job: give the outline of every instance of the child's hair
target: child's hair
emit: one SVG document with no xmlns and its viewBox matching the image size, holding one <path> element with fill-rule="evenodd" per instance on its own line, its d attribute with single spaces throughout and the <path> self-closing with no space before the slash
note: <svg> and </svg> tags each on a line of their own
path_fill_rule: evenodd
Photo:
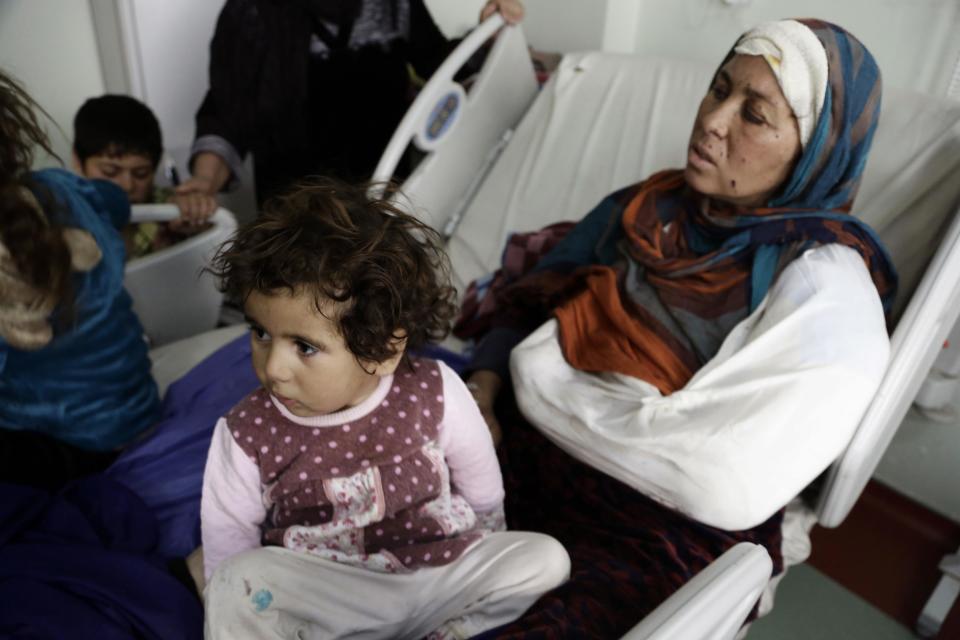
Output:
<svg viewBox="0 0 960 640">
<path fill-rule="evenodd" d="M 148 106 L 129 96 L 109 94 L 86 100 L 77 112 L 74 119 L 73 149 L 81 163 L 91 156 L 103 154 L 114 157 L 126 154 L 136 154 L 148 157 L 155 167 L 159 162 L 163 150 L 161 130 L 157 119 Z"/>
<path fill-rule="evenodd" d="M 329 179 L 314 179 L 268 201 L 259 218 L 242 226 L 216 255 L 211 271 L 221 279 L 221 288 L 229 298 L 243 301 L 253 290 L 270 295 L 279 290 L 312 293 L 317 310 L 322 313 L 326 299 L 344 304 L 335 319 L 347 346 L 359 361 L 383 362 L 397 353 L 397 339 L 406 336 L 406 348 L 414 349 L 447 336 L 455 310 L 456 293 L 449 281 L 449 262 L 436 232 L 385 199 L 369 196 L 366 186 L 353 186 Z"/>
<path fill-rule="evenodd" d="M 0 237 L 20 275 L 31 286 L 58 301 L 63 317 L 69 317 L 73 301 L 70 252 L 55 219 L 55 203 L 29 176 L 35 148 L 41 148 L 56 159 L 48 139 L 37 117 L 35 110 L 50 118 L 15 80 L 0 69 Z M 38 209 L 38 200 L 26 188 L 31 186 L 46 210 Z"/>
</svg>

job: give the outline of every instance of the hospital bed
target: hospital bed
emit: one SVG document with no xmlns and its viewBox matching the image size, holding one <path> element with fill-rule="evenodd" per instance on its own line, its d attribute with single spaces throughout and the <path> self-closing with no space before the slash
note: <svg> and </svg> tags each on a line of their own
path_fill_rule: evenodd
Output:
<svg viewBox="0 0 960 640">
<path fill-rule="evenodd" d="M 411 142 L 428 155 L 404 182 L 401 204 L 445 235 L 456 284 L 462 295 L 469 282 L 498 268 L 502 249 L 509 233 L 534 230 L 560 220 L 578 220 L 607 194 L 661 168 L 684 166 L 686 143 L 696 110 L 715 67 L 676 59 L 597 53 L 567 54 L 545 88 L 538 90 L 521 28 L 505 27 L 495 15 L 468 36 L 431 78 L 402 121 L 381 158 L 373 179 L 387 181 Z M 893 436 L 960 311 L 960 218 L 955 215 L 960 201 L 960 104 L 886 87 L 879 127 L 854 212 L 873 226 L 889 248 L 900 275 L 900 294 L 894 310 L 890 360 L 880 387 L 846 450 L 822 477 L 821 486 L 812 501 L 793 500 L 784 519 L 784 561 L 787 566 L 803 561 L 809 554 L 809 531 L 815 522 L 827 527 L 839 527 L 852 508 Z M 772 606 L 771 564 L 764 548 L 744 543 L 731 549 L 634 628 L 626 638 L 734 638 L 758 597 L 761 613 Z M 490 47 L 485 64 L 468 91 L 452 79 L 457 70 L 481 47 Z"/>
</svg>

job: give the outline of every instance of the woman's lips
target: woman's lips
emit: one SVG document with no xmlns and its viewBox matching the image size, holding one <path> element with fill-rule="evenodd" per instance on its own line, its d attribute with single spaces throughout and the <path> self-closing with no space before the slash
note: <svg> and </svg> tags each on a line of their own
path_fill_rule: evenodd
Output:
<svg viewBox="0 0 960 640">
<path fill-rule="evenodd" d="M 708 152 L 698 145 L 694 144 L 690 146 L 688 154 L 688 162 L 698 168 L 707 168 L 715 166 L 715 162 Z"/>
</svg>

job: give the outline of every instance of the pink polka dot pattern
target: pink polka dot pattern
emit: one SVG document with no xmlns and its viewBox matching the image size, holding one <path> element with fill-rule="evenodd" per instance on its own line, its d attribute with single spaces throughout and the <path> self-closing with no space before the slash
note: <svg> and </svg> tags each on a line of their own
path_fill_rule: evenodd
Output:
<svg viewBox="0 0 960 640">
<path fill-rule="evenodd" d="M 274 506 L 269 512 L 264 535 L 265 543 L 286 546 L 334 560 L 387 571 L 442 565 L 454 561 L 479 534 L 472 531 L 472 512 L 461 497 L 450 493 L 449 475 L 436 442 L 443 415 L 443 383 L 437 363 L 427 360 L 413 360 L 413 368 L 398 372 L 385 400 L 366 416 L 336 426 L 306 427 L 288 420 L 263 394 L 251 394 L 225 416 L 235 442 L 258 465 L 263 486 L 270 485 Z"/>
</svg>

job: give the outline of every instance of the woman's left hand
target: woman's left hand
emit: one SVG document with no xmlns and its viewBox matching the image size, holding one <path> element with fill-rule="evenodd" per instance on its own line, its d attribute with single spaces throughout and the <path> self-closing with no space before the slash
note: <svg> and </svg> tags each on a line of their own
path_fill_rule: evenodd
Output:
<svg viewBox="0 0 960 640">
<path fill-rule="evenodd" d="M 523 5 L 519 0 L 489 0 L 481 11 L 480 18 L 480 23 L 498 11 L 509 25 L 518 23 L 523 19 L 525 12 Z"/>
</svg>

